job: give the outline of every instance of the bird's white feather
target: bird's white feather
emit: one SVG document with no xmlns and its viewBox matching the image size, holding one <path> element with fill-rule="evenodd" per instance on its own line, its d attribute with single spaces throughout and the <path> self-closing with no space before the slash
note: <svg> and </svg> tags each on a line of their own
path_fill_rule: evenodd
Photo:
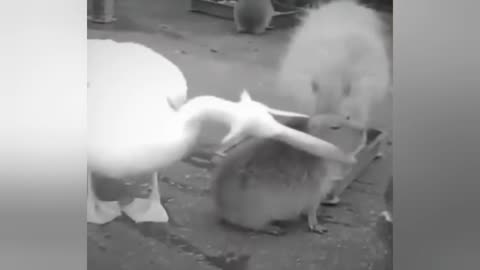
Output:
<svg viewBox="0 0 480 270">
<path fill-rule="evenodd" d="M 169 100 L 178 105 L 182 105 L 186 101 L 187 83 L 179 68 L 163 56 L 144 46 L 133 43 L 121 43 L 110 40 L 88 40 L 88 47 L 88 150 L 90 162 L 104 163 L 107 168 L 119 168 L 133 166 L 146 166 L 148 159 L 154 158 L 151 153 L 162 152 L 164 156 L 171 156 L 178 151 L 175 144 L 182 134 L 178 116 L 169 104 Z M 157 162 L 161 162 L 156 154 Z M 165 149 L 158 149 L 161 145 Z"/>
</svg>

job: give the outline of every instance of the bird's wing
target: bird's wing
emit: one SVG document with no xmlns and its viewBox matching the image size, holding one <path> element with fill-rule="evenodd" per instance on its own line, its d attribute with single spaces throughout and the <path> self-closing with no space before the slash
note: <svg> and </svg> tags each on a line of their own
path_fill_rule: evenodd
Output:
<svg viewBox="0 0 480 270">
<path fill-rule="evenodd" d="M 171 99 L 181 102 L 186 99 L 186 81 L 181 71 L 172 63 L 161 55 L 141 45 L 132 43 L 119 43 L 109 40 L 89 40 L 88 47 L 88 125 L 89 147 L 94 153 L 122 155 L 122 153 L 126 155 L 137 148 L 154 141 L 168 141 L 170 131 L 176 130 L 178 125 L 175 120 L 176 114 L 168 104 L 167 99 Z"/>
</svg>

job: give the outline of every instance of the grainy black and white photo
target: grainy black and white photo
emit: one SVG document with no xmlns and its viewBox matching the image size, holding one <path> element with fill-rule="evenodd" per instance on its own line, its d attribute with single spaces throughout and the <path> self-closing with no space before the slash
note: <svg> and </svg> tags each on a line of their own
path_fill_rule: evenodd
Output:
<svg viewBox="0 0 480 270">
<path fill-rule="evenodd" d="M 393 213 L 392 123 L 393 87 L 392 27 L 393 0 L 88 0 L 87 57 L 87 256 L 88 270 L 191 270 L 383 270 L 392 269 Z"/>
</svg>

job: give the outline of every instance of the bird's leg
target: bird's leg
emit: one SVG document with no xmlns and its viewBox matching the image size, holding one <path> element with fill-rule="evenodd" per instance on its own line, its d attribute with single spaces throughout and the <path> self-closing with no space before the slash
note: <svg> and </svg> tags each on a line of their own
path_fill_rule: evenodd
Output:
<svg viewBox="0 0 480 270">
<path fill-rule="evenodd" d="M 97 197 L 94 191 L 92 183 L 92 176 L 90 172 L 87 175 L 87 222 L 97 224 L 104 224 L 109 222 L 121 215 L 121 210 L 118 202 L 108 202 L 100 201 Z"/>
<path fill-rule="evenodd" d="M 144 199 L 136 198 L 129 204 L 123 208 L 124 213 L 137 223 L 146 222 L 168 222 L 169 218 L 167 212 L 161 204 L 160 200 L 160 196 L 158 182 L 158 173 L 155 172 L 152 176 L 151 189 L 150 195 L 148 199 Z"/>
</svg>

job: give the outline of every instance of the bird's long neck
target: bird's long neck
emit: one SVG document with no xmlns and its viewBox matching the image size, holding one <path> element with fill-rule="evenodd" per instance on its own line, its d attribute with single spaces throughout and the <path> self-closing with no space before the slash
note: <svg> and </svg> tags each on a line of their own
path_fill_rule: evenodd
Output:
<svg viewBox="0 0 480 270">
<path fill-rule="evenodd" d="M 230 123 L 230 122 L 236 113 L 236 109 L 237 103 L 211 96 L 200 96 L 191 99 L 185 104 L 180 108 L 179 113 L 187 125 L 192 126 L 197 124 L 201 124 L 208 121 L 218 122 L 226 124 Z"/>
<path fill-rule="evenodd" d="M 229 125 L 235 122 L 235 118 L 241 111 L 237 103 L 210 96 L 200 96 L 192 99 L 180 108 L 178 112 L 188 138 L 184 139 L 190 143 L 194 142 L 198 136 L 204 122 L 210 121 Z M 289 144 L 299 149 L 315 155 L 324 157 L 335 160 L 346 162 L 350 162 L 343 152 L 334 145 L 326 141 L 314 137 L 308 134 L 287 127 L 279 123 L 275 123 L 278 127 L 279 133 L 271 136 L 276 139 Z"/>
<path fill-rule="evenodd" d="M 180 119 L 188 133 L 189 134 L 194 137 L 198 136 L 202 126 L 206 122 L 215 122 L 228 125 L 233 121 L 235 113 L 238 113 L 236 109 L 237 103 L 211 96 L 200 96 L 191 99 L 181 107 L 178 112 Z"/>
</svg>

